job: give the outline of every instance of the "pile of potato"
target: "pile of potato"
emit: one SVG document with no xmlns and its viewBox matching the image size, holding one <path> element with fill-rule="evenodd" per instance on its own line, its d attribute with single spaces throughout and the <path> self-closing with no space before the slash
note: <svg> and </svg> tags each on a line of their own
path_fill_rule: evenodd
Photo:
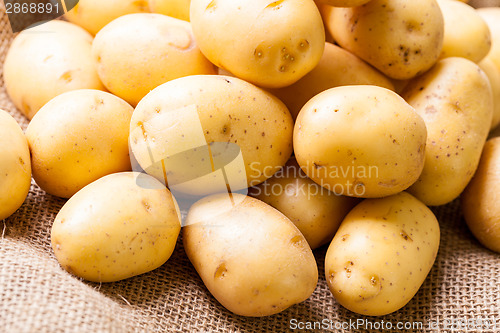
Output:
<svg viewBox="0 0 500 333">
<path fill-rule="evenodd" d="M 308 298 L 317 287 L 318 269 L 312 250 L 330 243 L 325 260 L 325 276 L 333 296 L 346 308 L 362 315 L 384 315 L 400 309 L 416 294 L 434 263 L 439 247 L 439 223 L 428 206 L 445 205 L 463 194 L 463 210 L 468 225 L 479 241 L 492 250 L 500 253 L 500 138 L 487 140 L 489 131 L 500 123 L 500 7 L 477 10 L 457 0 L 253 0 L 142 0 L 83 0 L 61 21 L 52 21 L 21 32 L 14 40 L 4 63 L 5 86 L 14 104 L 31 120 L 25 135 L 9 114 L 0 111 L 0 220 L 8 217 L 21 206 L 29 191 L 31 176 L 46 193 L 69 199 L 54 220 L 51 239 L 54 252 L 63 269 L 87 280 L 101 282 L 116 281 L 153 270 L 169 260 L 182 227 L 185 252 L 208 289 L 223 306 L 241 316 L 270 316 Z M 180 210 L 189 210 L 182 220 Z"/>
</svg>

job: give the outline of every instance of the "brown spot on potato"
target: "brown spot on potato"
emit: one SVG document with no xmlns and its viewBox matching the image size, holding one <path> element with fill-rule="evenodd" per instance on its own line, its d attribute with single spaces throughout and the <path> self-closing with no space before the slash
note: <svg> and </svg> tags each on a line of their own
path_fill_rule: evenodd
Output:
<svg viewBox="0 0 500 333">
<path fill-rule="evenodd" d="M 223 261 L 217 268 L 214 274 L 214 279 L 223 279 L 225 276 L 227 272 L 226 264 Z"/>
<path fill-rule="evenodd" d="M 71 82 L 73 78 L 72 75 L 72 71 L 66 71 L 66 72 L 62 74 L 59 78 L 61 80 L 66 81 L 66 83 L 67 83 Z"/>
</svg>

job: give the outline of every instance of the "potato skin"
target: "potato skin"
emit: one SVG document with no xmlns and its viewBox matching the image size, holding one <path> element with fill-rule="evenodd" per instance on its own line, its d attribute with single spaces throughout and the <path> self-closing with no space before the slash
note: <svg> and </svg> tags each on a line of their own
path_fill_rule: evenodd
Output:
<svg viewBox="0 0 500 333">
<path fill-rule="evenodd" d="M 23 203 L 26 198 L 30 188 L 31 182 L 31 169 L 30 154 L 27 140 L 22 130 L 14 118 L 5 111 L 0 109 L 0 220 L 6 219 L 14 213 Z"/>
<path fill-rule="evenodd" d="M 418 200 L 406 192 L 402 192 L 396 195 L 380 199 L 368 199 L 359 204 L 346 216 L 328 249 L 325 260 L 325 275 L 332 294 L 341 305 L 352 311 L 362 315 L 377 316 L 388 314 L 398 310 L 408 303 L 421 286 L 432 267 L 438 251 L 440 239 L 440 231 L 438 222 L 431 210 Z"/>
<path fill-rule="evenodd" d="M 500 208 L 499 204 L 500 200 L 500 136 L 487 141 L 484 147 L 479 165 L 474 176 L 461 196 L 461 202 L 465 220 L 470 230 L 479 241 L 483 245 L 493 251 L 500 253 Z"/>
<path fill-rule="evenodd" d="M 149 173 L 161 181 L 166 177 L 169 184 L 178 184 L 177 179 L 185 178 L 189 174 L 203 174 L 203 168 L 209 161 L 210 157 L 191 154 L 180 168 L 170 167 L 170 159 L 182 152 L 186 152 L 198 147 L 214 143 L 225 143 L 237 146 L 241 152 L 244 163 L 226 167 L 228 178 L 240 180 L 233 191 L 243 189 L 260 183 L 269 178 L 287 162 L 292 152 L 293 121 L 285 105 L 271 94 L 253 85 L 238 78 L 214 75 L 201 75 L 182 78 L 168 82 L 155 89 L 142 100 L 135 110 L 131 121 L 130 142 L 133 153 L 140 165 Z M 181 192 L 196 195 L 204 195 L 227 191 L 225 179 L 213 174 L 214 178 L 210 176 L 203 178 L 203 183 L 199 182 L 177 189 Z M 199 177 L 192 177 L 188 180 L 193 180 Z"/>
<path fill-rule="evenodd" d="M 15 106 L 31 119 L 40 108 L 53 98 L 65 92 L 80 89 L 105 89 L 97 74 L 95 62 L 91 55 L 92 36 L 79 26 L 61 20 L 54 20 L 21 32 L 14 39 L 8 51 L 4 64 L 3 71 L 5 86 L 8 94 Z M 36 33 L 41 31 L 50 33 Z"/>
<path fill-rule="evenodd" d="M 450 202 L 459 196 L 473 176 L 479 162 L 482 148 L 486 140 L 491 124 L 493 108 L 493 100 L 491 88 L 486 75 L 476 64 L 464 58 L 453 57 L 441 60 L 428 72 L 409 83 L 402 95 L 424 120 L 428 131 L 424 168 L 417 182 L 407 190 L 427 205 L 436 206 Z"/>
<path fill-rule="evenodd" d="M 51 230 L 51 244 L 57 259 L 63 268 L 73 274 L 89 281 L 100 282 L 113 282 L 148 272 L 159 267 L 168 260 L 174 250 L 181 226 L 177 205 L 169 190 L 162 184 L 152 177 L 144 174 L 127 172 L 108 175 L 88 185 L 68 200 L 57 215 Z"/>
<path fill-rule="evenodd" d="M 286 165 L 271 178 L 265 182 L 249 190 L 250 195 L 274 207 L 290 219 L 304 236 L 313 250 L 331 241 L 344 217 L 359 201 L 358 199 L 337 195 L 313 182 L 300 168 L 293 157 Z"/>
<path fill-rule="evenodd" d="M 443 17 L 438 5 L 435 0 L 404 1 L 398 0 L 372 0 L 366 4 L 358 7 L 345 8 L 331 7 L 324 10 L 325 23 L 336 42 L 342 47 L 350 51 L 372 65 L 390 78 L 403 80 L 414 77 L 428 70 L 438 60 L 443 44 L 444 26 Z"/>
<path fill-rule="evenodd" d="M 492 91 L 493 97 L 493 113 L 490 131 L 497 127 L 500 123 L 500 70 L 496 66 L 492 59 L 488 56 L 478 63 L 479 67 L 482 69 L 487 76 L 489 80 Z"/>
<path fill-rule="evenodd" d="M 473 7 L 455 0 L 437 0 L 442 12 L 445 26 L 443 48 L 440 58 L 453 57 L 462 57 L 477 63 L 483 59 L 488 53 L 491 47 L 491 35 L 488 27 L 486 23 L 476 11 Z"/>
<path fill-rule="evenodd" d="M 289 0 L 285 1 L 265 0 L 255 0 L 251 1 L 241 0 L 191 0 L 190 17 L 194 34 L 201 50 L 209 60 L 217 66 L 227 70 L 236 76 L 261 87 L 274 88 L 282 87 L 292 84 L 305 75 L 317 65 L 323 52 L 325 40 L 325 35 L 321 16 L 313 0 Z"/>
<path fill-rule="evenodd" d="M 205 198 L 194 204 L 189 211 L 183 233 L 184 248 L 190 260 L 210 292 L 222 305 L 235 314 L 255 317 L 276 314 L 295 304 L 302 302 L 310 296 L 316 287 L 318 276 L 316 262 L 307 241 L 289 219 L 275 209 L 259 200 L 234 193 L 231 199 L 225 194 L 216 194 Z"/>
<path fill-rule="evenodd" d="M 320 0 L 317 2 L 327 5 L 337 7 L 349 7 L 360 6 L 372 0 Z"/>
<path fill-rule="evenodd" d="M 424 122 L 411 106 L 395 93 L 387 89 L 375 86 L 366 86 L 358 85 L 332 88 L 316 96 L 307 103 L 299 113 L 294 129 L 294 150 L 297 161 L 308 177 L 320 185 L 338 194 L 357 197 L 383 197 L 403 191 L 416 181 L 423 167 L 425 150 L 426 130 Z"/>
<path fill-rule="evenodd" d="M 490 31 L 491 37 L 492 42 L 490 51 L 487 56 L 494 62 L 500 72 L 500 8 L 496 7 L 487 7 L 485 8 L 480 8 L 476 10 L 486 23 Z"/>
<path fill-rule="evenodd" d="M 75 7 L 65 14 L 64 17 L 69 21 L 82 27 L 94 36 L 106 25 L 115 19 L 121 16 L 134 13 L 145 13 L 149 12 L 148 0 L 108 0 L 104 1 L 98 0 L 79 0 Z"/>
<path fill-rule="evenodd" d="M 269 89 L 269 91 L 282 100 L 289 109 L 294 120 L 303 106 L 314 96 L 328 89 L 339 86 L 352 85 L 375 85 L 394 90 L 394 86 L 390 80 L 375 69 L 353 54 L 331 43 L 325 43 L 325 49 L 322 57 L 319 63 L 312 71 L 295 83 L 287 87 L 276 89 Z"/>
<path fill-rule="evenodd" d="M 35 116 L 29 124 L 26 134 L 30 146 L 33 177 L 38 185 L 49 194 L 61 197 L 68 198 L 85 186 L 103 176 L 112 173 L 131 170 L 128 144 L 129 126 L 133 108 L 123 100 L 111 94 L 102 91 L 85 89 L 68 92 L 58 96 L 45 105 Z"/>
<path fill-rule="evenodd" d="M 139 13 L 122 16 L 105 26 L 96 36 L 92 45 L 92 54 L 97 64 L 97 73 L 108 90 L 134 106 L 151 90 L 168 81 L 185 76 L 201 74 L 216 74 L 216 68 L 203 55 L 198 47 L 193 35 L 189 22 L 158 14 Z"/>
<path fill-rule="evenodd" d="M 179 19 L 189 21 L 190 4 L 191 0 L 149 0 L 149 7 L 151 12 L 158 13 Z"/>
</svg>

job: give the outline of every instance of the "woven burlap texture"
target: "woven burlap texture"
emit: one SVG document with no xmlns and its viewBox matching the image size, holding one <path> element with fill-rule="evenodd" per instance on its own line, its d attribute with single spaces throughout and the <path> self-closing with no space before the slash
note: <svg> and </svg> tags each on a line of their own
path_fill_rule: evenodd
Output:
<svg viewBox="0 0 500 333">
<path fill-rule="evenodd" d="M 330 320 L 338 324 L 364 318 L 372 322 L 423 322 L 423 329 L 404 331 L 429 331 L 429 322 L 440 322 L 439 328 L 432 331 L 450 332 L 442 323 L 455 320 L 481 320 L 499 324 L 500 256 L 481 247 L 468 231 L 461 215 L 458 201 L 434 210 L 441 224 L 441 243 L 437 261 L 418 293 L 403 309 L 384 317 L 363 317 L 348 311 L 338 305 L 329 292 L 323 270 L 326 247 L 315 251 L 320 276 L 317 288 L 309 299 L 277 315 L 263 318 L 246 318 L 234 315 L 222 307 L 210 294 L 186 257 L 180 240 L 173 255 L 166 264 L 152 272 L 116 283 L 99 284 L 82 281 L 61 269 L 55 258 L 50 245 L 50 229 L 55 217 L 65 200 L 47 194 L 33 183 L 24 205 L 11 217 L 0 223 L 0 332 L 266 332 L 290 332 L 290 322 L 295 319 L 301 322 Z M 0 10 L 0 63 L 4 61 L 12 36 L 5 12 Z M 28 122 L 15 108 L 6 94 L 2 78 L 0 92 L 0 108 L 9 111 L 25 130 Z M 494 332 L 498 330 L 484 325 L 454 330 L 458 332 Z M 351 332 L 368 331 L 349 328 L 341 331 Z"/>
</svg>

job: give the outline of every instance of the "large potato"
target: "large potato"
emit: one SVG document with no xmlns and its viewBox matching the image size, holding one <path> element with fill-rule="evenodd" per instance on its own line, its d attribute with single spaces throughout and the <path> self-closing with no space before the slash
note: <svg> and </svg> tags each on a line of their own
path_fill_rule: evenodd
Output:
<svg viewBox="0 0 500 333">
<path fill-rule="evenodd" d="M 428 133 L 424 168 L 418 180 L 408 191 L 426 204 L 434 206 L 446 204 L 458 197 L 474 174 L 478 164 L 482 149 L 490 129 L 493 110 L 493 100 L 491 88 L 486 75 L 475 63 L 463 58 L 454 57 L 441 60 L 430 71 L 409 83 L 402 95 L 424 120 L 426 124 Z"/>
<path fill-rule="evenodd" d="M 133 110 L 131 106 L 121 99 L 108 93 L 96 90 L 76 90 L 59 95 L 44 106 L 35 116 L 29 124 L 26 134 L 30 147 L 33 172 L 33 177 L 39 186 L 48 193 L 58 196 L 68 198 L 88 184 L 107 174 L 123 171 L 127 171 L 131 169 L 128 145 L 129 125 Z"/>
<path fill-rule="evenodd" d="M 325 7 L 324 15 L 327 27 L 338 44 L 369 63 L 391 78 L 398 79 L 408 79 L 416 76 L 428 70 L 436 62 L 440 55 L 443 43 L 444 26 L 442 14 L 435 0 L 421 0 L 417 1 L 397 0 L 373 0 L 359 7 L 343 8 Z"/>
<path fill-rule="evenodd" d="M 461 199 L 462 207 L 465 219 L 469 228 L 477 239 L 485 246 L 493 251 L 500 253 L 500 147 L 500 137 L 496 137 L 486 142 L 478 168 L 475 175 L 463 193 Z"/>
<path fill-rule="evenodd" d="M 6 112 L 0 109 L 0 221 L 13 214 L 23 203 L 27 196 L 31 182 L 31 169 L 30 154 L 26 137 L 16 121 Z"/>
<path fill-rule="evenodd" d="M 313 0 L 290 0 L 286 1 L 264 0 L 192 0 L 191 5 L 190 17 L 194 34 L 202 52 L 216 65 L 227 70 L 240 78 L 260 86 L 275 88 L 287 86 L 295 82 L 306 74 L 318 64 L 324 48 L 325 34 L 321 16 Z"/>
<path fill-rule="evenodd" d="M 172 254 L 181 228 L 180 219 L 176 202 L 168 189 L 154 178 L 144 174 L 126 172 L 106 176 L 88 185 L 67 201 L 55 218 L 51 233 L 51 244 L 57 259 L 63 268 L 69 272 L 90 281 L 101 282 L 117 281 L 153 270 L 165 263 Z"/>
<path fill-rule="evenodd" d="M 304 236 L 313 250 L 331 241 L 344 217 L 358 201 L 357 199 L 338 195 L 320 186 L 307 177 L 293 157 L 287 164 L 270 179 L 256 187 L 251 188 L 249 192 L 252 196 L 276 208 L 291 220 Z"/>
<path fill-rule="evenodd" d="M 149 91 L 166 82 L 184 76 L 199 74 L 216 74 L 215 68 L 203 55 L 200 51 L 193 36 L 190 23 L 160 14 L 143 14 L 125 15 L 115 20 L 102 29 L 95 37 L 92 47 L 92 53 L 97 63 L 97 70 L 100 78 L 109 91 L 135 106 Z"/>
<path fill-rule="evenodd" d="M 190 4 L 191 0 L 149 0 L 149 6 L 151 11 L 153 12 L 162 14 L 186 21 L 189 21 Z"/>
<path fill-rule="evenodd" d="M 82 27 L 94 35 L 106 25 L 115 19 L 126 14 L 137 13 L 142 13 L 149 12 L 148 0 L 108 0 L 104 1 L 100 0 L 79 0 L 75 7 L 65 14 L 65 19 Z"/>
<path fill-rule="evenodd" d="M 248 316 L 266 316 L 280 312 L 293 305 L 302 302 L 310 296 L 316 287 L 318 276 L 317 266 L 311 250 L 304 237 L 288 218 L 270 206 L 256 199 L 237 194 L 230 197 L 223 194 L 217 194 L 203 199 L 193 205 L 188 214 L 183 232 L 183 238 L 185 250 L 190 260 L 210 292 L 227 309 L 239 315 Z"/>
<path fill-rule="evenodd" d="M 497 127 L 500 123 L 500 70 L 499 70 L 489 55 L 478 64 L 487 76 L 489 80 L 492 91 L 493 97 L 493 115 L 491 125 L 491 130 Z"/>
<path fill-rule="evenodd" d="M 359 197 L 379 197 L 391 195 L 403 191 L 416 181 L 423 169 L 426 137 L 426 129 L 423 119 L 402 98 L 392 91 L 376 86 L 344 86 L 330 89 L 312 98 L 299 113 L 295 126 L 293 139 L 295 155 L 300 166 L 310 178 L 320 185 L 338 194 Z"/>
<path fill-rule="evenodd" d="M 82 28 L 67 22 L 54 20 L 21 32 L 14 39 L 8 51 L 3 68 L 5 86 L 10 97 L 15 106 L 31 119 L 40 108 L 50 100 L 58 95 L 68 91 L 87 88 L 92 89 L 104 89 L 95 69 L 95 62 L 91 55 L 92 36 Z"/>
<path fill-rule="evenodd" d="M 295 83 L 287 87 L 276 89 L 269 89 L 273 94 L 282 100 L 289 109 L 294 119 L 295 119 L 303 106 L 313 97 L 321 92 L 334 87 L 349 85 L 375 85 L 394 90 L 394 86 L 389 79 L 372 67 L 351 53 L 331 43 L 326 43 L 323 55 L 319 63 L 312 71 Z"/>
<path fill-rule="evenodd" d="M 430 209 L 408 193 L 403 192 L 387 198 L 365 200 L 357 206 L 346 216 L 328 249 L 325 260 L 325 274 L 329 288 L 338 302 L 348 309 L 359 314 L 373 316 L 383 315 L 396 311 L 406 305 L 417 292 L 424 281 L 434 263 L 440 243 L 440 230 L 438 222 Z"/>
<path fill-rule="evenodd" d="M 195 195 L 204 195 L 227 190 L 226 186 L 230 185 L 233 191 L 243 189 L 260 183 L 269 178 L 286 163 L 292 152 L 293 121 L 285 105 L 271 94 L 249 83 L 234 77 L 211 75 L 201 75 L 182 78 L 161 85 L 146 96 L 139 104 L 135 110 L 131 121 L 130 142 L 133 153 L 141 167 L 159 180 L 168 181 L 171 191 L 175 185 L 177 191 Z"/>
<path fill-rule="evenodd" d="M 441 58 L 452 57 L 463 57 L 477 63 L 483 59 L 488 53 L 491 47 L 491 35 L 488 27 L 486 23 L 476 11 L 473 7 L 459 1 L 453 0 L 437 0 L 443 14 L 445 26 L 444 33 L 444 40 Z"/>
</svg>

